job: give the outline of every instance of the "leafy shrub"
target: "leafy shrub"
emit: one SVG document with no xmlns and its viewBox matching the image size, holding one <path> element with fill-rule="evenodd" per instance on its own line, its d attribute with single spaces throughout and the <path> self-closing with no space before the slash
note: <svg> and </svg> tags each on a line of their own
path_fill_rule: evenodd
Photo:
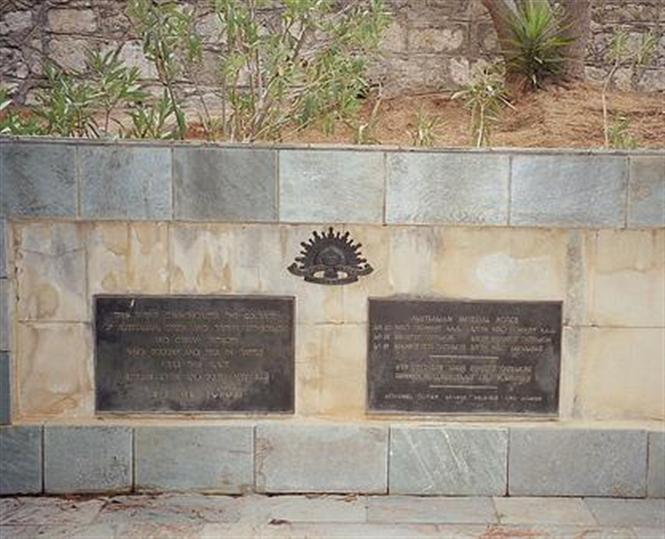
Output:
<svg viewBox="0 0 665 539">
<path fill-rule="evenodd" d="M 626 117 L 622 115 L 617 115 L 608 129 L 608 146 L 612 148 L 621 149 L 633 149 L 637 148 L 637 142 L 629 131 L 630 127 L 630 123 Z"/>
<path fill-rule="evenodd" d="M 511 37 L 506 44 L 507 69 L 524 77 L 532 88 L 541 88 L 547 78 L 558 75 L 562 72 L 565 59 L 564 48 L 570 44 L 573 40 L 564 36 L 563 15 L 559 10 L 552 7 L 548 0 L 524 0 L 518 3 L 516 12 L 508 22 Z"/>
</svg>

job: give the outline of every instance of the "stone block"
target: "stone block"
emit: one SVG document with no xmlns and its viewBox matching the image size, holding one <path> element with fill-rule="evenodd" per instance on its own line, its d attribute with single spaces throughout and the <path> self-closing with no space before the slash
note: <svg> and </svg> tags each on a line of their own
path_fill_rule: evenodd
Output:
<svg viewBox="0 0 665 539">
<path fill-rule="evenodd" d="M 276 169 L 276 152 L 272 150 L 251 149 L 191 148 L 175 148 L 173 157 L 174 165 L 173 173 L 175 218 L 186 220 L 199 220 L 256 222 L 277 220 L 277 210 L 276 191 L 277 186 Z"/>
<path fill-rule="evenodd" d="M 17 245 L 22 254 L 16 258 L 18 298 L 16 309 L 18 320 L 88 321 L 90 320 L 86 286 L 85 234 L 77 223 L 32 223 L 24 225 L 17 225 Z"/>
<path fill-rule="evenodd" d="M 630 156 L 630 180 L 628 192 L 628 210 L 627 223 L 629 228 L 654 227 L 665 227 L 665 156 Z"/>
<path fill-rule="evenodd" d="M 48 24 L 50 32 L 81 34 L 94 32 L 96 28 L 95 12 L 91 9 L 50 9 L 48 12 Z"/>
<path fill-rule="evenodd" d="M 5 351 L 11 349 L 10 342 L 11 328 L 10 303 L 10 289 L 11 291 L 10 281 L 6 279 L 0 279 L 0 351 Z"/>
<path fill-rule="evenodd" d="M 108 492 L 130 491 L 132 484 L 132 433 L 129 427 L 89 426 L 46 426 L 44 430 L 44 484 L 46 493 L 53 494 Z"/>
<path fill-rule="evenodd" d="M 144 294 L 166 294 L 169 288 L 168 243 L 168 224 L 148 222 L 96 222 L 91 225 L 87 239 L 87 265 L 89 294 L 109 293 L 125 293 L 134 292 Z"/>
<path fill-rule="evenodd" d="M 413 496 L 373 496 L 368 498 L 367 509 L 367 522 L 412 523 L 432 523 L 436 524 L 455 523 L 473 523 L 492 524 L 497 522 L 496 516 L 491 498 L 483 497 L 453 498 L 446 497 L 428 498 Z"/>
<path fill-rule="evenodd" d="M 253 460 L 253 427 L 248 426 L 215 427 L 140 427 L 135 430 L 136 489 L 143 491 L 192 491 L 237 494 L 252 490 L 254 477 Z"/>
<path fill-rule="evenodd" d="M 281 222 L 332 223 L 381 223 L 383 219 L 384 153 L 378 152 L 312 150 L 282 150 L 279 154 L 279 214 Z"/>
<path fill-rule="evenodd" d="M 387 161 L 386 222 L 390 224 L 426 224 L 433 223 L 495 225 L 507 224 L 508 214 L 508 194 L 509 160 L 508 156 L 460 152 L 456 153 L 388 153 Z"/>
<path fill-rule="evenodd" d="M 2 426 L 0 430 L 0 495 L 36 494 L 42 492 L 42 426 Z"/>
<path fill-rule="evenodd" d="M 51 217 L 75 217 L 77 212 L 76 171 L 75 160 L 76 150 L 74 146 L 62 144 L 24 143 L 3 142 L 0 146 L 0 216 Z"/>
<path fill-rule="evenodd" d="M 584 327 L 579 329 L 579 340 L 576 358 L 566 358 L 577 365 L 578 373 L 575 390 L 575 414 L 586 419 L 665 419 L 665 362 L 665 328 L 638 328 Z"/>
<path fill-rule="evenodd" d="M 8 352 L 0 352 L 0 425 L 5 425 L 11 423 L 11 367 L 10 363 L 11 359 Z"/>
<path fill-rule="evenodd" d="M 558 499 L 554 498 L 545 499 L 537 497 L 518 498 L 512 497 L 496 497 L 494 501 L 500 524 L 525 524 L 534 525 L 547 524 L 592 526 L 596 524 L 594 517 L 581 499 L 563 498 Z"/>
<path fill-rule="evenodd" d="M 512 161 L 511 199 L 510 225 L 573 227 L 623 227 L 625 223 L 625 200 L 627 184 L 627 159 L 619 156 L 593 155 L 515 155 Z"/>
<path fill-rule="evenodd" d="M 366 500 L 364 496 L 334 496 L 330 495 L 312 496 L 299 496 L 281 495 L 279 496 L 244 496 L 237 499 L 238 522 L 253 525 L 262 525 L 269 524 L 272 520 L 300 523 L 333 522 L 337 523 L 348 522 L 366 522 Z"/>
<path fill-rule="evenodd" d="M 9 227 L 7 225 L 7 221 L 1 218 L 0 219 L 0 278 L 5 278 L 8 274 L 8 258 L 7 254 L 6 249 L 10 244 L 7 237 Z"/>
<path fill-rule="evenodd" d="M 646 465 L 647 435 L 645 431 L 629 430 L 604 430 L 565 428 L 514 428 L 510 430 L 508 473 L 509 496 L 584 496 L 643 497 L 646 492 Z"/>
<path fill-rule="evenodd" d="M 16 364 L 16 376 L 18 380 L 17 413 L 20 417 L 90 417 L 94 412 L 92 333 L 88 325 L 76 323 L 20 323 L 17 328 Z"/>
<path fill-rule="evenodd" d="M 595 517 L 599 525 L 603 526 L 624 527 L 642 527 L 659 528 L 662 532 L 665 528 L 665 500 L 643 500 L 588 498 L 585 502 Z"/>
<path fill-rule="evenodd" d="M 390 494 L 431 495 L 460 496 L 505 495 L 507 486 L 508 433 L 504 429 L 392 427 L 390 438 L 389 481 Z"/>
<path fill-rule="evenodd" d="M 83 217 L 101 219 L 122 219 L 151 220 L 168 219 L 172 218 L 171 180 L 171 152 L 169 148 L 120 146 L 83 146 L 79 147 L 81 182 L 81 211 Z"/>
<path fill-rule="evenodd" d="M 583 287 L 586 292 L 586 304 L 583 308 L 581 323 L 596 326 L 635 327 L 665 327 L 665 242 L 665 229 L 653 230 L 604 230 L 584 232 L 584 250 L 582 254 L 585 270 Z"/>
<path fill-rule="evenodd" d="M 256 432 L 256 485 L 259 492 L 303 493 L 310 492 L 343 493 L 387 493 L 387 455 L 388 433 L 387 428 L 352 425 L 337 426 L 329 425 L 309 425 L 293 426 L 277 423 L 273 424 L 258 424 Z"/>
<path fill-rule="evenodd" d="M 553 229 L 480 227 L 447 227 L 435 231 L 435 239 L 432 250 L 432 283 L 429 290 L 422 293 L 427 294 L 433 291 L 449 298 L 477 298 L 501 300 L 561 300 L 565 298 L 567 280 L 565 263 L 566 259 L 567 231 Z M 413 266 L 420 263 L 415 253 L 413 259 L 402 262 Z"/>
<path fill-rule="evenodd" d="M 665 431 L 654 431 L 648 433 L 648 459 L 647 482 L 647 496 L 653 498 L 665 498 Z"/>
</svg>

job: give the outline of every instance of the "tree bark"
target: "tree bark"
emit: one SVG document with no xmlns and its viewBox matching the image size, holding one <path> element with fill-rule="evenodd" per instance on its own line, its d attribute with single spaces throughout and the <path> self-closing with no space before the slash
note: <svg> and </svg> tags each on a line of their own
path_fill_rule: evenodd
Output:
<svg viewBox="0 0 665 539">
<path fill-rule="evenodd" d="M 565 11 L 564 18 L 564 35 L 569 38 L 573 39 L 573 42 L 565 48 L 564 53 L 566 58 L 566 62 L 564 68 L 564 78 L 571 80 L 584 80 L 585 76 L 585 65 L 586 53 L 590 30 L 591 17 L 590 10 L 590 0 L 560 0 L 561 5 Z"/>
</svg>

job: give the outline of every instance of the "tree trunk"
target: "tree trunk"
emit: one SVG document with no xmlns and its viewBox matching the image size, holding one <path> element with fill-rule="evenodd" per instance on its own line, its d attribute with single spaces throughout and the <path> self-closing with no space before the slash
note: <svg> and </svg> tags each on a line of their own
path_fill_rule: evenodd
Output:
<svg viewBox="0 0 665 539">
<path fill-rule="evenodd" d="M 571 44 L 566 47 L 564 51 L 566 62 L 564 68 L 564 76 L 569 80 L 584 80 L 585 76 L 585 65 L 586 53 L 590 30 L 591 15 L 590 14 L 590 0 L 560 0 L 561 5 L 565 11 L 564 20 L 565 36 L 574 40 Z"/>
<path fill-rule="evenodd" d="M 512 38 L 510 27 L 510 20 L 517 12 L 517 3 L 513 0 L 481 0 L 482 4 L 489 12 L 505 62 L 508 63 L 509 58 L 506 52 L 509 48 L 509 43 Z M 513 96 L 517 96 L 524 92 L 527 85 L 526 78 L 507 69 L 505 79 L 506 90 Z"/>
</svg>

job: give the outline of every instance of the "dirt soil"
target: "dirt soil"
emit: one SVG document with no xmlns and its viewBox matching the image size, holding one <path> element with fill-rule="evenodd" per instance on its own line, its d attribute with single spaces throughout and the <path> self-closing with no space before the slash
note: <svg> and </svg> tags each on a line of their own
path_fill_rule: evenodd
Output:
<svg viewBox="0 0 665 539">
<path fill-rule="evenodd" d="M 567 88 L 557 87 L 530 94 L 513 101 L 514 109 L 506 108 L 493 131 L 491 146 L 498 147 L 600 148 L 604 143 L 600 88 L 585 84 Z M 436 131 L 435 147 L 463 147 L 472 145 L 469 130 L 469 114 L 461 101 L 451 99 L 451 92 L 433 94 L 405 96 L 382 100 L 377 114 L 373 137 L 376 144 L 412 146 L 418 110 L 423 110 L 427 116 L 440 118 L 440 124 Z M 635 139 L 639 148 L 665 148 L 665 93 L 643 93 L 614 91 L 609 96 L 610 113 L 625 115 L 629 124 L 628 131 Z M 285 137 L 285 142 L 328 143 L 354 143 L 354 129 L 341 123 L 332 134 L 327 134 L 315 126 Z M 373 107 L 372 99 L 363 106 L 362 118 L 368 118 Z"/>
</svg>

